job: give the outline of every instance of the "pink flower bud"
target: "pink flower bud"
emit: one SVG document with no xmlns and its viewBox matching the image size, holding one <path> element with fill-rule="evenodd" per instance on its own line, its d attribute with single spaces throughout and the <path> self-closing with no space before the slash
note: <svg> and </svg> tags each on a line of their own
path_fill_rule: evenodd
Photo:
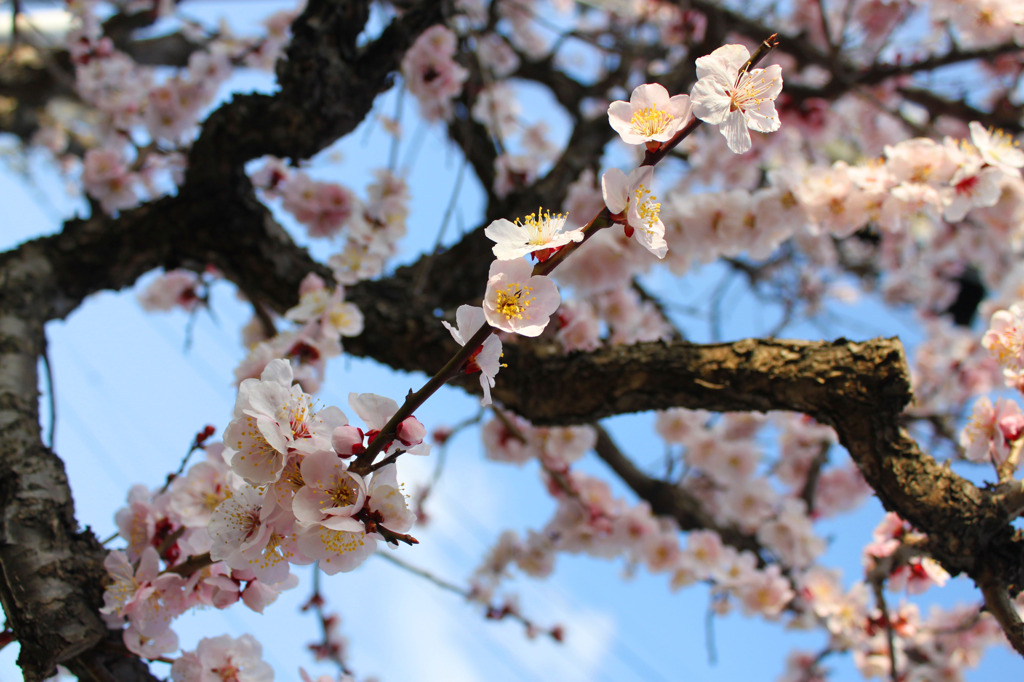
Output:
<svg viewBox="0 0 1024 682">
<path fill-rule="evenodd" d="M 346 458 L 360 453 L 364 451 L 363 441 L 364 435 L 362 431 L 358 428 L 350 425 L 343 425 L 334 429 L 332 436 L 332 444 L 335 451 L 340 457 Z"/>
<path fill-rule="evenodd" d="M 999 419 L 997 424 L 1000 431 L 1005 439 L 1008 443 L 1013 442 L 1020 438 L 1024 429 L 1024 414 L 1008 414 Z"/>
<path fill-rule="evenodd" d="M 426 434 L 425 428 L 421 422 L 412 415 L 402 421 L 397 428 L 397 437 L 400 442 L 407 447 L 416 445 L 422 443 Z"/>
</svg>

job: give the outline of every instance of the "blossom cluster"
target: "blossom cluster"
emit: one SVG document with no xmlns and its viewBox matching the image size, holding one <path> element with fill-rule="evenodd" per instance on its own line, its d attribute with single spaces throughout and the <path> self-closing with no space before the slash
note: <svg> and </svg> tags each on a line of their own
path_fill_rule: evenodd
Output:
<svg viewBox="0 0 1024 682">
<path fill-rule="evenodd" d="M 649 151 L 656 151 L 679 135 L 694 118 L 718 126 L 730 150 L 738 154 L 748 151 L 752 145 L 748 129 L 764 132 L 777 131 L 781 125 L 773 103 L 782 90 L 781 66 L 772 65 L 765 69 L 749 69 L 750 52 L 742 45 L 726 45 L 696 60 L 697 81 L 689 95 L 670 96 L 665 88 L 658 84 L 643 84 L 634 89 L 629 101 L 614 101 L 608 108 L 609 123 L 627 145 L 644 144 Z M 661 213 L 662 205 L 653 194 L 653 166 L 641 166 L 628 175 L 612 167 L 601 179 L 603 200 L 613 219 L 624 225 L 626 237 L 635 235 L 641 245 L 659 258 L 664 258 L 668 250 Z"/>
<path fill-rule="evenodd" d="M 348 285 L 379 275 L 383 271 L 386 261 L 396 254 L 398 243 L 407 232 L 408 205 L 410 198 L 404 179 L 383 167 L 374 171 L 374 181 L 367 186 L 365 200 L 361 200 L 351 189 L 339 183 L 314 180 L 306 172 L 289 168 L 279 159 L 269 158 L 252 173 L 253 184 L 269 199 L 280 199 L 282 207 L 305 227 L 310 237 L 333 239 L 344 238 L 344 245 L 328 257 L 327 262 L 337 283 Z"/>
<path fill-rule="evenodd" d="M 917 138 L 885 146 L 883 157 L 854 165 L 839 160 L 827 167 L 812 166 L 802 169 L 774 168 L 767 171 L 767 185 L 751 191 L 736 189 L 720 193 L 692 193 L 676 191 L 663 210 L 669 252 L 668 265 L 676 273 L 686 272 L 694 261 L 705 262 L 746 253 L 753 259 L 764 260 L 784 241 L 791 238 L 815 265 L 870 263 L 886 273 L 880 284 L 882 294 L 890 303 L 910 303 L 929 310 L 945 310 L 951 305 L 958 289 L 955 280 L 972 263 L 997 262 L 1007 257 L 1005 242 L 1018 243 L 1024 181 L 1020 175 L 1024 154 L 1007 135 L 971 123 L 969 140 L 948 137 L 941 141 Z M 979 271 L 983 282 L 996 291 L 1013 268 L 1009 261 L 1007 269 L 985 268 Z M 849 237 L 864 231 L 879 239 L 877 247 Z M 993 229 L 982 232 L 961 228 L 961 224 L 988 224 Z"/>
<path fill-rule="evenodd" d="M 460 93 L 469 73 L 465 68 L 454 61 L 457 44 L 457 36 L 444 25 L 438 24 L 423 32 L 404 56 L 401 65 L 401 70 L 408 89 L 418 100 L 421 114 L 425 120 L 446 120 L 452 116 L 452 99 Z"/>
<path fill-rule="evenodd" d="M 238 63 L 265 67 L 273 64 L 288 39 L 288 26 L 295 12 L 282 12 L 266 20 L 267 36 L 245 41 L 226 35 L 205 42 L 203 49 L 191 50 L 186 65 L 165 76 L 154 67 L 139 64 L 104 35 L 102 22 L 96 13 L 96 3 L 69 3 L 76 27 L 67 34 L 66 42 L 75 73 L 74 87 L 83 104 L 90 106 L 89 116 L 63 99 L 49 105 L 44 126 L 36 136 L 54 155 L 62 156 L 72 168 L 79 164 L 69 149 L 72 140 L 86 147 L 80 166 L 80 181 L 87 194 L 98 202 L 104 212 L 111 213 L 136 206 L 144 199 L 158 196 L 179 184 L 183 169 L 182 151 L 189 145 L 198 127 L 200 117 L 217 96 L 218 90 Z"/>
<path fill-rule="evenodd" d="M 154 492 L 136 485 L 129 498 L 129 506 L 116 514 L 120 535 L 128 544 L 124 551 L 112 551 L 105 564 L 112 581 L 105 593 L 104 613 L 112 627 L 128 622 L 123 636 L 128 648 L 151 659 L 178 648 L 171 621 L 187 609 L 200 605 L 224 608 L 240 599 L 257 612 L 297 581 L 289 566 L 315 562 L 328 574 L 352 570 L 374 552 L 380 540 L 415 542 L 405 534 L 415 523 L 392 462 L 361 475 L 349 470 L 349 461 L 362 452 L 399 408 L 393 400 L 373 394 L 350 394 L 350 406 L 364 421 L 365 429 L 348 424 L 345 414 L 335 406 L 317 409 L 311 396 L 294 383 L 291 365 L 277 358 L 269 363 L 260 378 L 242 381 L 232 420 L 226 428 L 223 446 L 207 446 L 207 460 L 197 463 L 163 490 Z M 396 437 L 383 448 L 384 455 L 428 454 L 424 427 L 412 416 L 399 423 Z M 191 572 L 182 568 L 208 552 L 209 559 Z"/>
</svg>

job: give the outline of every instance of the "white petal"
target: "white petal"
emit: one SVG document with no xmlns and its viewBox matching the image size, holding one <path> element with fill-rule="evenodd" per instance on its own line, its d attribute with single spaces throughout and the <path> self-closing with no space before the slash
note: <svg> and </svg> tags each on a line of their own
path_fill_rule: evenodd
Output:
<svg viewBox="0 0 1024 682">
<path fill-rule="evenodd" d="M 744 116 L 739 110 L 731 113 L 720 127 L 721 134 L 726 138 L 729 149 L 735 153 L 740 154 L 744 153 L 750 149 L 752 144 Z"/>
<path fill-rule="evenodd" d="M 601 183 L 602 187 L 602 194 L 606 205 L 611 213 L 620 213 L 626 208 L 628 201 L 629 182 L 624 172 L 617 168 L 611 168 L 602 175 Z"/>
<path fill-rule="evenodd" d="M 724 85 L 720 82 L 712 78 L 706 78 L 698 81 L 691 91 L 691 102 L 693 115 L 704 122 L 714 125 L 720 125 L 727 117 L 731 106 L 730 97 Z"/>
<path fill-rule="evenodd" d="M 709 55 L 696 59 L 696 74 L 699 80 L 710 76 L 731 86 L 734 82 L 741 66 L 749 60 L 750 56 L 749 51 L 742 45 L 731 44 L 719 47 Z"/>
<path fill-rule="evenodd" d="M 662 85 L 655 83 L 643 84 L 636 87 L 631 94 L 630 103 L 633 112 L 657 105 L 663 106 L 669 99 L 669 95 L 667 89 Z"/>
</svg>

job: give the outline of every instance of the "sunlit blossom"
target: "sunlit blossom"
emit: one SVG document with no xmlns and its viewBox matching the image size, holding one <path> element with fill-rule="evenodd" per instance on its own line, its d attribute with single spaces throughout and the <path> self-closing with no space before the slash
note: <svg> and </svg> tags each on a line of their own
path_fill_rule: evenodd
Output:
<svg viewBox="0 0 1024 682">
<path fill-rule="evenodd" d="M 630 144 L 658 143 L 670 140 L 690 119 L 690 97 L 684 94 L 670 97 L 667 90 L 660 84 L 641 84 L 634 89 L 628 102 L 622 100 L 614 101 L 609 105 L 608 112 L 609 123 L 625 143 Z"/>
<path fill-rule="evenodd" d="M 633 235 L 641 245 L 659 258 L 664 258 L 668 250 L 668 246 L 665 240 L 665 226 L 660 217 L 661 205 L 652 193 L 653 181 L 653 167 L 643 166 L 632 171 L 628 177 L 620 170 L 616 168 L 609 169 L 602 178 L 602 192 L 609 211 L 614 215 L 625 213 L 625 223 L 628 235 Z"/>
<path fill-rule="evenodd" d="M 484 235 L 496 243 L 492 250 L 496 258 L 503 260 L 510 260 L 547 249 L 555 249 L 571 242 L 581 242 L 584 234 L 580 228 L 566 229 L 567 216 L 563 214 L 553 214 L 539 207 L 538 212 L 529 214 L 521 222 L 518 218 L 513 222 L 506 219 L 496 219 L 484 231 Z"/>
<path fill-rule="evenodd" d="M 496 260 L 491 264 L 483 306 L 485 319 L 491 326 L 501 330 L 532 337 L 540 335 L 560 303 L 561 298 L 553 281 L 549 277 L 532 275 L 532 268 L 528 262 L 521 260 L 506 261 Z"/>
<path fill-rule="evenodd" d="M 465 373 L 480 372 L 480 384 L 483 391 L 482 406 L 491 405 L 490 389 L 495 385 L 495 377 L 501 366 L 500 360 L 502 351 L 501 340 L 492 333 L 470 357 L 465 368 Z M 479 307 L 464 305 L 456 310 L 456 327 L 445 321 L 441 322 L 459 344 L 464 346 L 469 340 L 486 322 L 484 311 Z"/>
<path fill-rule="evenodd" d="M 720 131 L 727 141 L 728 146 L 734 153 L 745 153 L 753 145 L 747 128 L 767 133 L 778 130 L 781 124 L 776 113 L 774 101 L 782 89 L 781 66 L 772 65 L 764 69 L 741 70 L 750 58 L 749 52 L 743 45 L 726 45 L 695 61 L 698 80 L 691 92 L 693 112 L 696 117 L 707 123 L 720 126 Z"/>
</svg>

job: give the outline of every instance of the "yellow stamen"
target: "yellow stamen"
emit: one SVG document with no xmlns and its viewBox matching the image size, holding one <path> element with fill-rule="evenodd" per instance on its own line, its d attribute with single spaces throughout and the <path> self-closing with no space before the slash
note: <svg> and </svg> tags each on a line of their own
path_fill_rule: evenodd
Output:
<svg viewBox="0 0 1024 682">
<path fill-rule="evenodd" d="M 532 291 L 532 287 L 523 287 L 515 283 L 506 285 L 506 289 L 497 291 L 496 308 L 506 319 L 523 319 L 523 314 L 535 298 L 533 297 L 526 298 L 523 294 L 528 294 Z"/>
<path fill-rule="evenodd" d="M 655 105 L 635 112 L 631 118 L 630 124 L 634 132 L 645 137 L 651 137 L 663 131 L 675 117 L 665 111 L 659 110 Z"/>
<path fill-rule="evenodd" d="M 657 201 L 657 197 L 650 193 L 644 184 L 639 184 L 635 190 L 635 203 L 637 212 L 643 223 L 645 231 L 651 232 L 652 227 L 660 218 L 660 212 L 661 204 Z"/>
</svg>

